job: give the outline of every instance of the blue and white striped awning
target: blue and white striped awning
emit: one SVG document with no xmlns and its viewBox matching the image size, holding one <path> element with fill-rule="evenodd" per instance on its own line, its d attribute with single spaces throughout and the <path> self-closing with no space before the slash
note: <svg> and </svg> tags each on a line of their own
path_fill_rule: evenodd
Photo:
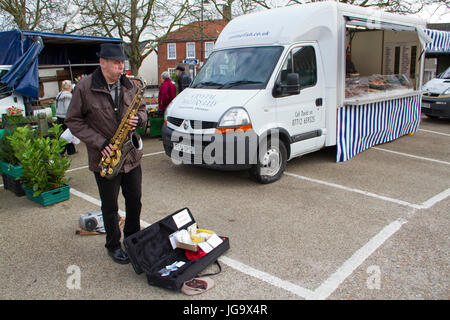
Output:
<svg viewBox="0 0 450 320">
<path fill-rule="evenodd" d="M 416 132 L 418 128 L 420 120 L 421 104 L 421 94 L 411 96 L 358 105 L 345 105 L 339 108 L 337 116 L 337 150 L 336 161 L 341 162 L 346 161 L 361 152 L 373 146 L 394 140 L 404 135 Z"/>
<path fill-rule="evenodd" d="M 423 30 L 432 40 L 432 42 L 429 42 L 425 44 L 425 49 L 426 53 L 450 53 L 450 32 L 437 30 L 427 29 Z"/>
</svg>

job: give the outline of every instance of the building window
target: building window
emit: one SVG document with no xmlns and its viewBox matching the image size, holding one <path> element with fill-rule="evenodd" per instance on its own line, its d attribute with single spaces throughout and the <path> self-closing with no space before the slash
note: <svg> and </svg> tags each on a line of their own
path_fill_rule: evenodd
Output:
<svg viewBox="0 0 450 320">
<path fill-rule="evenodd" d="M 205 42 L 205 59 L 207 59 L 212 52 L 212 51 L 214 47 L 214 42 Z"/>
<path fill-rule="evenodd" d="M 175 68 L 168 68 L 168 70 L 167 70 L 172 80 L 172 74 L 176 73 L 175 72 Z"/>
<path fill-rule="evenodd" d="M 175 60 L 176 58 L 176 43 L 169 43 L 167 44 L 168 60 Z"/>
<path fill-rule="evenodd" d="M 190 42 L 186 43 L 186 58 L 195 58 L 195 43 L 193 42 Z"/>
</svg>

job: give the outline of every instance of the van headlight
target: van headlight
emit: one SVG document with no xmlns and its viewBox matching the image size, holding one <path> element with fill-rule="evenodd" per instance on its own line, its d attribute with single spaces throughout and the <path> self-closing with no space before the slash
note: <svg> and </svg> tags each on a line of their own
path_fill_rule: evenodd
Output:
<svg viewBox="0 0 450 320">
<path fill-rule="evenodd" d="M 443 93 L 443 95 L 450 95 L 450 87 L 446 89 Z"/>
<path fill-rule="evenodd" d="M 239 132 L 246 131 L 252 129 L 252 126 L 250 118 L 247 112 L 244 108 L 240 107 L 233 107 L 226 111 L 222 116 L 219 122 L 219 124 L 216 130 L 216 133 Z"/>
</svg>

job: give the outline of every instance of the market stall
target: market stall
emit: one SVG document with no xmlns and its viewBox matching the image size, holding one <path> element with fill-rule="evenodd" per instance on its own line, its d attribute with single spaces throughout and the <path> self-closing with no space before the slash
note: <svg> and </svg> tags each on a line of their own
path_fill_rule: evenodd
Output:
<svg viewBox="0 0 450 320">
<path fill-rule="evenodd" d="M 365 25 L 360 23 L 356 24 L 349 19 L 346 26 L 346 45 L 347 68 L 346 72 L 343 105 L 338 111 L 337 132 L 337 161 L 345 161 L 362 151 L 378 144 L 394 140 L 399 137 L 416 131 L 419 125 L 421 104 L 421 96 L 420 92 L 421 82 L 422 59 L 420 59 L 421 45 L 416 28 L 409 27 L 377 24 L 376 28 L 369 28 Z"/>
</svg>

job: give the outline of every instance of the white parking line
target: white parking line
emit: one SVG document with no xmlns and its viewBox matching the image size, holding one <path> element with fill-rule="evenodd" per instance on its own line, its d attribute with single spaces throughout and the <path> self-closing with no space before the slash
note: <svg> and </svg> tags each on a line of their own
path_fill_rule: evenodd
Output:
<svg viewBox="0 0 450 320">
<path fill-rule="evenodd" d="M 292 293 L 300 297 L 307 299 L 311 299 L 311 297 L 314 297 L 314 292 L 310 290 L 281 279 L 279 278 L 244 264 L 238 261 L 225 256 L 220 256 L 219 260 L 229 266 L 241 272 L 258 279 L 268 283 L 276 287 L 283 289 Z"/>
<path fill-rule="evenodd" d="M 154 155 L 161 154 L 165 153 L 165 151 L 161 151 L 159 152 L 155 152 L 147 154 L 144 154 L 143 157 L 151 156 Z"/>
<path fill-rule="evenodd" d="M 329 297 L 339 286 L 347 278 L 373 253 L 387 240 L 401 228 L 407 221 L 403 219 L 398 219 L 386 226 L 367 243 L 359 249 L 347 260 L 326 280 L 314 291 L 313 299 L 323 300 Z"/>
<path fill-rule="evenodd" d="M 400 152 L 390 150 L 382 148 L 377 147 L 373 147 L 370 149 L 378 150 L 395 154 L 404 156 L 418 159 L 423 160 L 434 162 L 446 165 L 450 165 L 450 162 L 443 161 L 429 158 L 418 156 Z"/>
<path fill-rule="evenodd" d="M 450 134 L 446 134 L 446 133 L 439 132 L 428 130 L 422 129 L 418 129 L 418 131 L 420 131 L 436 134 L 446 136 L 450 136 Z"/>
<path fill-rule="evenodd" d="M 424 202 L 419 206 L 419 209 L 428 209 L 438 202 L 439 202 L 450 196 L 450 188 L 447 189 L 431 198 Z"/>
<path fill-rule="evenodd" d="M 72 169 L 67 170 L 66 172 L 71 172 L 79 170 L 86 169 L 89 167 L 87 166 L 84 166 L 80 167 Z"/>
<path fill-rule="evenodd" d="M 285 175 L 312 182 L 343 190 L 352 192 L 364 195 L 378 199 L 386 201 L 395 203 L 401 205 L 417 209 L 420 209 L 420 205 L 412 204 L 408 202 L 401 200 L 388 197 L 369 192 L 332 183 L 324 181 L 303 176 L 287 172 L 284 172 Z"/>
</svg>

